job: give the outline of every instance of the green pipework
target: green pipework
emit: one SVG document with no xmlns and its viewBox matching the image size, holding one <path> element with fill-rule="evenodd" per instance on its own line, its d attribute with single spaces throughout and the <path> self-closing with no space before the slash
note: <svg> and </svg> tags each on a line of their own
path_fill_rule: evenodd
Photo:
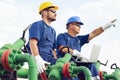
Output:
<svg viewBox="0 0 120 80">
<path fill-rule="evenodd" d="M 57 68 L 54 69 L 53 68 L 49 74 L 48 79 L 51 80 L 61 80 L 62 76 L 61 71 L 61 69 Z"/>
<path fill-rule="evenodd" d="M 12 68 L 14 70 L 19 70 L 24 64 L 24 62 L 22 62 L 18 63 L 18 61 L 16 64 L 15 60 L 16 62 L 15 57 L 17 55 L 21 55 L 22 53 L 22 51 L 20 50 L 12 49 L 10 52 L 9 56 L 8 57 L 8 61 L 10 68 Z"/>
<path fill-rule="evenodd" d="M 105 80 L 120 80 L 120 76 L 119 78 L 117 75 L 106 75 Z"/>
<path fill-rule="evenodd" d="M 107 80 L 112 79 L 116 80 L 120 80 L 120 69 L 115 69 L 115 71 L 110 75 L 106 75 L 105 79 Z"/>
<path fill-rule="evenodd" d="M 72 56 L 72 55 L 68 53 L 67 52 L 63 58 L 59 58 L 56 63 L 55 65 L 49 66 L 47 68 L 46 72 L 48 76 L 49 80 L 61 80 L 63 74 L 62 73 L 62 69 L 64 64 L 69 62 Z M 77 73 L 83 72 L 85 75 L 85 79 L 87 80 L 91 80 L 91 74 L 88 68 L 87 68 L 83 66 L 79 66 L 78 68 L 75 64 L 76 63 L 70 63 L 69 68 L 69 72 L 71 77 L 75 77 L 79 74 Z"/>
<path fill-rule="evenodd" d="M 15 60 L 16 62 L 20 63 L 20 62 L 28 62 L 28 65 L 29 65 L 29 72 L 28 73 L 30 74 L 28 75 L 29 80 L 37 80 L 38 79 L 38 75 L 37 75 L 38 74 L 38 71 L 37 71 L 37 65 L 34 58 L 32 55 L 29 55 L 29 54 L 18 55 L 15 57 Z M 19 73 L 18 74 L 19 74 Z M 18 76 L 19 76 L 19 75 Z"/>
<path fill-rule="evenodd" d="M 57 64 L 59 64 L 69 62 L 72 56 L 70 53 L 66 53 L 64 57 L 63 58 L 59 58 L 56 63 Z"/>
<path fill-rule="evenodd" d="M 95 65 L 98 71 L 100 71 L 100 64 L 97 60 L 97 62 L 95 62 Z"/>
<path fill-rule="evenodd" d="M 62 68 L 65 63 L 69 62 L 72 56 L 72 55 L 68 53 L 67 52 L 63 58 L 59 58 L 56 63 L 57 64 L 47 67 L 46 73 L 50 75 L 48 75 L 49 80 L 61 80 L 62 75 L 61 77 L 62 73 L 61 75 Z"/>
<path fill-rule="evenodd" d="M 21 39 L 16 40 L 13 44 L 6 44 L 2 47 L 0 49 L 0 60 L 1 60 L 1 59 L 3 55 L 6 50 L 10 50 L 10 51 L 9 55 L 7 59 L 8 59 L 9 66 L 14 70 L 17 70 L 21 68 L 21 65 L 22 67 L 24 63 L 14 64 L 14 60 L 12 59 L 14 59 L 14 55 L 18 54 L 22 54 L 22 51 L 20 49 L 24 46 L 25 42 L 24 40 L 20 38 Z M 2 65 L 2 62 L 0 61 L 0 67 L 1 66 L 0 70 L 0 74 L 4 74 L 5 70 Z"/>
<path fill-rule="evenodd" d="M 15 71 L 19 70 L 24 64 L 24 62 L 28 62 L 29 68 L 28 74 L 30 74 L 28 76 L 29 80 L 38 80 L 37 65 L 33 56 L 29 54 L 25 53 L 27 54 L 23 54 L 23 51 L 22 53 L 21 49 L 24 45 L 24 43 L 25 43 L 23 39 L 18 39 L 15 43 L 11 44 L 5 44 L 0 50 L 0 75 L 4 75 L 7 71 L 7 70 L 6 69 L 11 69 Z M 8 63 L 7 68 L 5 69 L 3 66 L 3 64 L 6 65 L 6 63 L 7 65 Z M 5 62 L 5 64 L 4 64 L 3 60 L 4 62 L 4 59 L 8 61 L 9 62 Z M 7 57 L 6 55 L 7 53 Z"/>
<path fill-rule="evenodd" d="M 16 43 L 10 44 L 6 44 L 2 47 L 1 48 L 0 50 L 5 51 L 3 50 L 12 49 L 21 49 L 24 45 L 25 44 L 24 40 L 22 40 L 21 38 L 16 41 L 14 42 Z"/>
<path fill-rule="evenodd" d="M 71 74 L 71 76 L 77 74 L 82 73 L 80 72 L 84 73 L 85 77 L 85 80 L 92 80 L 92 75 L 90 71 L 87 67 L 83 66 L 73 66 L 71 65 L 69 69 L 69 71 Z"/>
<path fill-rule="evenodd" d="M 19 63 L 15 63 L 14 57 L 17 55 L 23 54 L 22 53 L 22 51 L 18 49 L 14 49 L 10 48 L 6 50 L 5 47 L 1 49 L 0 50 L 0 58 L 2 61 L 2 58 L 5 53 L 4 52 L 8 51 L 9 55 L 3 59 L 6 60 L 7 58 L 9 66 L 12 70 L 16 70 L 15 71 L 20 69 L 24 64 L 24 62 Z M 0 61 L 0 66 L 1 66 L 0 70 L 0 74 L 4 74 L 5 70 L 6 71 L 2 65 L 2 63 L 4 62 Z"/>
<path fill-rule="evenodd" d="M 29 70 L 27 69 L 22 68 L 17 71 L 17 76 L 21 78 L 28 78 Z"/>
<path fill-rule="evenodd" d="M 25 42 L 24 40 L 20 38 L 21 39 L 19 39 L 11 45 L 14 47 L 12 48 L 16 49 L 20 49 L 24 46 Z"/>
</svg>

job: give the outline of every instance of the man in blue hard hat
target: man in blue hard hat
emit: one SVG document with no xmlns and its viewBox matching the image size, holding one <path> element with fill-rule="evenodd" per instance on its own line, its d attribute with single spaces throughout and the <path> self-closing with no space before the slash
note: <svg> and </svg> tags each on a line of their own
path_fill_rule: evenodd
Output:
<svg viewBox="0 0 120 80">
<path fill-rule="evenodd" d="M 102 26 L 92 31 L 91 33 L 84 35 L 80 36 L 82 35 L 78 35 L 80 31 L 81 25 L 85 25 L 84 24 L 81 20 L 80 17 L 76 16 L 73 16 L 69 18 L 66 24 L 67 31 L 66 33 L 62 33 L 57 36 L 57 43 L 58 53 L 58 57 L 63 57 L 65 54 L 66 52 L 67 54 L 68 50 L 67 48 L 63 48 L 63 47 L 68 46 L 70 50 L 69 50 L 71 54 L 72 54 L 74 58 L 78 58 L 82 60 L 86 59 L 85 58 L 84 56 L 83 58 L 81 51 L 81 47 L 86 43 L 87 43 L 95 37 L 99 35 L 104 32 L 104 31 L 112 26 L 114 26 L 114 24 L 115 20 L 110 22 L 109 23 Z M 85 66 L 89 68 L 92 74 L 92 80 L 100 80 L 98 74 L 98 72 L 94 64 L 92 63 L 88 63 L 84 64 L 84 63 L 79 64 L 75 63 L 79 66 Z M 61 50 L 62 48 L 62 52 Z M 80 80 L 82 80 L 81 78 Z"/>
</svg>

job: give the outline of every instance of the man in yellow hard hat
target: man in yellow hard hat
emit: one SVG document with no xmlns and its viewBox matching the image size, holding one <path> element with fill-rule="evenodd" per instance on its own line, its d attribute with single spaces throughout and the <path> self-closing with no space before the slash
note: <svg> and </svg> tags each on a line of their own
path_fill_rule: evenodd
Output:
<svg viewBox="0 0 120 80">
<path fill-rule="evenodd" d="M 38 72 L 40 73 L 44 72 L 45 69 L 46 71 L 45 64 L 53 64 L 55 63 L 57 58 L 56 55 L 55 51 L 56 45 L 56 33 L 53 27 L 51 27 L 50 23 L 56 20 L 56 10 L 58 10 L 58 6 L 55 6 L 52 2 L 48 1 L 47 2 L 43 2 L 39 7 L 39 13 L 41 16 L 42 20 L 38 21 L 37 21 L 33 23 L 32 24 L 29 30 L 29 35 L 28 50 L 35 58 L 38 68 Z"/>
</svg>

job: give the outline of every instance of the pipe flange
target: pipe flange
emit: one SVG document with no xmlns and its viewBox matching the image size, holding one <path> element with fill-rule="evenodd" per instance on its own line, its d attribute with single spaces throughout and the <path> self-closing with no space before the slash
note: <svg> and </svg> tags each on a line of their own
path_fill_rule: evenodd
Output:
<svg viewBox="0 0 120 80">
<path fill-rule="evenodd" d="M 10 67 L 15 70 L 19 70 L 24 64 L 24 62 L 19 63 L 17 62 L 16 62 L 15 58 L 17 55 L 21 55 L 22 53 L 22 51 L 21 50 L 13 49 L 12 48 L 10 55 L 9 54 L 9 59 Z"/>
<path fill-rule="evenodd" d="M 69 70 L 70 63 L 69 62 L 64 64 L 62 70 L 62 74 L 65 75 L 63 76 L 67 78 L 71 78 L 71 76 Z"/>
<path fill-rule="evenodd" d="M 24 64 L 23 62 L 21 63 L 16 63 L 14 59 L 16 55 L 18 55 L 22 53 L 18 50 L 16 50 L 12 49 L 14 50 L 9 49 L 5 51 L 4 52 L 2 55 L 2 65 L 4 69 L 5 67 L 5 70 L 10 71 L 12 71 L 20 69 Z"/>
<path fill-rule="evenodd" d="M 9 71 L 13 71 L 13 70 L 10 66 L 9 64 L 8 57 L 10 53 L 10 50 L 9 49 L 5 51 L 2 56 L 2 60 L 0 61 L 2 61 L 2 65 L 5 70 Z"/>
</svg>

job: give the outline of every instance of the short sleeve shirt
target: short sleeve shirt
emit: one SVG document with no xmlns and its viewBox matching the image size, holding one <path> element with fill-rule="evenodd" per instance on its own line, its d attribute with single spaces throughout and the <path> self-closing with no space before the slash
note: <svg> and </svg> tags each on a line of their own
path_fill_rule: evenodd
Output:
<svg viewBox="0 0 120 80">
<path fill-rule="evenodd" d="M 71 36 L 67 33 L 61 33 L 63 34 L 59 34 L 57 38 L 57 47 L 62 46 L 60 45 L 65 46 L 67 46 L 71 48 L 71 49 L 75 49 L 79 51 L 81 51 L 81 47 L 86 43 L 88 43 L 88 40 L 89 34 L 81 36 L 81 35 L 74 37 Z M 59 54 L 59 53 L 58 52 L 58 54 Z"/>
<path fill-rule="evenodd" d="M 54 29 L 50 26 L 48 26 L 45 22 L 41 20 L 42 21 L 38 21 L 34 23 L 33 23 L 29 30 L 29 39 L 35 38 L 38 42 L 38 46 L 40 54 L 41 56 L 42 54 L 43 52 L 45 55 L 45 53 L 49 55 L 52 55 L 52 51 L 55 47 L 56 49 L 56 33 Z"/>
</svg>

